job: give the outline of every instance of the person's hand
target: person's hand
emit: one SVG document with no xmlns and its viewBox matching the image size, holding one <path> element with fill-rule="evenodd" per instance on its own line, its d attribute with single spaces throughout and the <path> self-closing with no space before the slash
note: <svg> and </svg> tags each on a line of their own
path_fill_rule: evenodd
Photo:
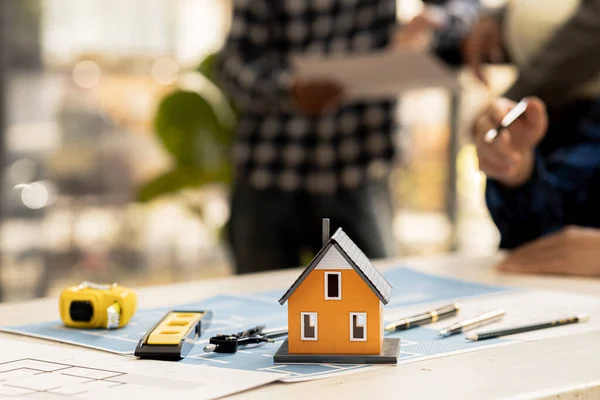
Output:
<svg viewBox="0 0 600 400">
<path fill-rule="evenodd" d="M 310 80 L 296 79 L 292 85 L 291 92 L 291 97 L 300 111 L 310 116 L 317 116 L 322 115 L 339 106 L 343 97 L 343 88 L 335 82 L 328 80 Z"/>
<path fill-rule="evenodd" d="M 501 25 L 496 17 L 492 16 L 483 16 L 477 22 L 463 44 L 463 55 L 466 63 L 471 69 L 475 76 L 482 82 L 487 84 L 482 68 L 482 64 L 486 62 L 499 63 L 504 58 L 504 54 L 502 44 L 502 38 Z"/>
<path fill-rule="evenodd" d="M 514 273 L 528 273 L 600 277 L 600 229 L 573 227 L 569 227 L 559 232 L 536 240 L 517 249 L 497 267 L 502 271 Z"/>
<path fill-rule="evenodd" d="M 409 22 L 401 27 L 396 33 L 392 39 L 391 44 L 391 49 L 408 49 L 422 51 L 427 51 L 431 46 L 435 31 L 443 27 L 445 19 L 436 9 L 426 8 L 423 12 L 415 17 Z"/>
<path fill-rule="evenodd" d="M 534 164 L 534 149 L 544 136 L 547 130 L 548 120 L 546 109 L 542 101 L 536 98 L 530 98 L 527 109 L 524 114 L 513 123 L 510 128 L 501 132 L 492 143 L 487 143 L 484 138 L 489 130 L 497 127 L 505 115 L 515 106 L 514 102 L 505 98 L 499 98 L 494 102 L 482 113 L 476 118 L 473 131 L 479 164 L 479 169 L 488 177 L 498 181 L 509 187 L 516 187 L 521 185 L 529 179 Z"/>
</svg>

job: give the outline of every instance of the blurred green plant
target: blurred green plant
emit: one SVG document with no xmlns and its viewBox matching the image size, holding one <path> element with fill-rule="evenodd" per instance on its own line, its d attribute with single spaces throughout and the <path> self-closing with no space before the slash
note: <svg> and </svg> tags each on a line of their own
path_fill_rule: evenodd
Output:
<svg viewBox="0 0 600 400">
<path fill-rule="evenodd" d="M 200 92 L 178 89 L 170 93 L 161 100 L 154 119 L 154 129 L 161 144 L 172 158 L 172 167 L 158 176 L 145 183 L 138 189 L 137 200 L 141 202 L 149 202 L 159 198 L 176 195 L 186 190 L 196 189 L 209 184 L 220 184 L 229 185 L 232 178 L 232 169 L 231 151 L 237 114 L 233 104 L 220 88 L 216 76 L 217 54 L 209 54 L 193 72 L 203 76 L 207 82 L 206 88 Z M 198 208 L 189 204 L 191 210 L 199 214 Z"/>
</svg>

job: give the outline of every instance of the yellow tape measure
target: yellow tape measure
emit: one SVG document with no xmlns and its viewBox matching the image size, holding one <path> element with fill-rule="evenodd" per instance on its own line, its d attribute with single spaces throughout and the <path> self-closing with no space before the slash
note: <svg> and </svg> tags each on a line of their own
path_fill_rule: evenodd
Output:
<svg viewBox="0 0 600 400">
<path fill-rule="evenodd" d="M 114 329 L 124 327 L 135 314 L 137 306 L 137 295 L 131 290 L 116 284 L 108 285 L 97 284 L 90 282 L 84 282 L 80 285 L 67 288 L 61 292 L 59 304 L 61 318 L 66 326 L 74 328 L 93 328 Z"/>
</svg>

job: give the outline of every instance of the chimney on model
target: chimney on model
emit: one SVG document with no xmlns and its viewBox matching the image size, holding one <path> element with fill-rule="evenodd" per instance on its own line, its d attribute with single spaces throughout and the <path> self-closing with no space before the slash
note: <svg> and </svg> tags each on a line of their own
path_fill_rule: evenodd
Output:
<svg viewBox="0 0 600 400">
<path fill-rule="evenodd" d="M 322 243 L 324 247 L 329 240 L 330 238 L 330 220 L 327 218 L 323 218 L 322 223 Z"/>
</svg>

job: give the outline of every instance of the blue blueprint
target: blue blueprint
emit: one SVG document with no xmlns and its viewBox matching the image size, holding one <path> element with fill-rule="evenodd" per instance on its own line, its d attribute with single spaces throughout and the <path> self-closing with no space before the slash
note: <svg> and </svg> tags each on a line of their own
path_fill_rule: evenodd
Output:
<svg viewBox="0 0 600 400">
<path fill-rule="evenodd" d="M 5 326 L 2 330 L 124 354 L 132 354 L 140 338 L 150 329 L 171 309 L 208 309 L 213 311 L 213 318 L 210 326 L 197 345 L 183 362 L 246 370 L 279 372 L 290 377 L 308 377 L 366 367 L 359 365 L 273 365 L 272 356 L 281 343 L 269 344 L 244 349 L 235 354 L 206 354 L 201 351 L 210 336 L 220 333 L 232 333 L 255 325 L 264 324 L 271 328 L 285 327 L 287 323 L 287 307 L 278 305 L 277 301 L 287 288 L 283 288 L 279 291 L 245 295 L 220 295 L 196 303 L 164 308 L 140 309 L 132 320 L 125 328 L 117 330 L 77 330 L 64 327 L 60 321 L 54 321 L 22 326 Z M 418 272 L 412 269 L 400 267 L 389 271 L 385 275 L 393 287 L 392 301 L 387 307 L 397 307 L 440 302 L 504 292 L 510 288 L 491 286 L 440 277 Z M 453 352 L 502 343 L 501 339 L 482 342 L 469 342 L 461 335 L 444 339 L 438 338 L 437 331 L 425 328 L 417 328 L 389 336 L 402 338 L 400 361 L 442 355 Z"/>
</svg>

